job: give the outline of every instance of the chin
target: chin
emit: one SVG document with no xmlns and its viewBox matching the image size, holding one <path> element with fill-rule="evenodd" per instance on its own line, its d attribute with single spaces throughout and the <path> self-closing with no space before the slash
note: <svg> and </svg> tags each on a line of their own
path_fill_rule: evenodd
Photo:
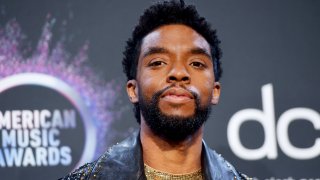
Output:
<svg viewBox="0 0 320 180">
<path fill-rule="evenodd" d="M 164 115 L 175 118 L 179 119 L 192 118 L 194 115 L 194 113 L 190 114 L 185 112 L 172 112 L 170 113 L 162 112 Z"/>
<path fill-rule="evenodd" d="M 178 109 L 180 110 L 172 109 L 169 111 L 165 111 L 160 109 L 160 112 L 164 115 L 172 117 L 183 118 L 192 118 L 195 114 L 195 110 L 184 110 Z"/>
</svg>

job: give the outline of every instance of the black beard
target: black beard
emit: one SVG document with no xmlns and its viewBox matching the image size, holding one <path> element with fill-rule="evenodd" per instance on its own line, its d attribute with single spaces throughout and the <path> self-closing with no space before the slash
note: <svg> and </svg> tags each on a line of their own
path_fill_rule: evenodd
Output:
<svg viewBox="0 0 320 180">
<path fill-rule="evenodd" d="M 193 116 L 187 117 L 173 115 L 173 116 L 162 113 L 159 107 L 159 102 L 161 94 L 168 89 L 172 87 L 172 86 L 166 88 L 155 93 L 152 97 L 151 101 L 149 102 L 146 101 L 140 93 L 139 96 L 139 106 L 142 114 L 146 123 L 153 133 L 161 138 L 162 138 L 168 142 L 176 143 L 185 140 L 190 136 L 196 133 L 209 117 L 211 111 L 211 107 L 209 103 L 208 103 L 203 107 L 200 106 L 200 99 L 198 95 L 192 91 L 188 90 L 194 96 L 195 102 L 195 112 Z"/>
</svg>

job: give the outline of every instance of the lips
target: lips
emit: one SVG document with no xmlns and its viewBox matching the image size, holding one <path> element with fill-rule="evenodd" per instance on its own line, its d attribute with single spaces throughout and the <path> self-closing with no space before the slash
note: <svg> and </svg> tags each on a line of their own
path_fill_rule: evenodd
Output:
<svg viewBox="0 0 320 180">
<path fill-rule="evenodd" d="M 167 90 L 162 94 L 161 98 L 164 100 L 169 101 L 173 103 L 183 103 L 194 99 L 193 95 L 188 91 L 186 90 L 187 89 L 174 87 Z"/>
</svg>

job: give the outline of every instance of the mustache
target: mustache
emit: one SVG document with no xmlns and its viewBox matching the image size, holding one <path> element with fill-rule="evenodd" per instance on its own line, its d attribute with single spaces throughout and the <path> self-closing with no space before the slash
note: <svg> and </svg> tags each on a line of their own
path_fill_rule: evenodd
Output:
<svg viewBox="0 0 320 180">
<path fill-rule="evenodd" d="M 153 95 L 152 100 L 154 100 L 159 99 L 162 94 L 169 89 L 174 87 L 177 85 L 173 84 L 171 85 L 170 85 L 158 91 Z M 187 88 L 183 86 L 180 86 L 180 88 L 182 88 L 187 91 L 191 94 L 192 94 L 192 95 L 196 101 L 200 101 L 199 95 L 195 92 L 190 89 Z"/>
</svg>

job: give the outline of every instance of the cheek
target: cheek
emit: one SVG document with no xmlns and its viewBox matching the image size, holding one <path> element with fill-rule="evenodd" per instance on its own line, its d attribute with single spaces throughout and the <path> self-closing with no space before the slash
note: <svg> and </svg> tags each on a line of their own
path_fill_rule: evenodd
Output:
<svg viewBox="0 0 320 180">
<path fill-rule="evenodd" d="M 211 101 L 212 94 L 214 85 L 214 81 L 213 74 L 211 73 L 205 73 L 205 74 L 195 81 L 195 87 L 192 88 L 200 97 L 202 103 L 205 102 L 207 102 L 206 103 Z"/>
<path fill-rule="evenodd" d="M 194 87 L 193 85 L 190 89 L 197 93 L 200 97 L 206 97 L 212 94 L 213 88 L 213 83 L 207 82 L 202 82 L 201 84 L 200 80 L 197 84 L 196 83 Z"/>
<path fill-rule="evenodd" d="M 140 74 L 142 75 L 138 78 L 139 80 L 139 90 L 141 95 L 143 95 L 146 100 L 151 100 L 152 96 L 158 91 L 161 90 L 162 84 L 163 84 L 163 80 L 161 79 L 159 75 L 150 74 L 144 73 L 145 74 Z"/>
<path fill-rule="evenodd" d="M 214 76 L 213 71 L 211 71 L 204 74 L 205 77 L 203 78 L 204 82 L 203 83 L 206 89 L 210 90 L 210 93 L 213 89 L 214 85 Z"/>
</svg>

